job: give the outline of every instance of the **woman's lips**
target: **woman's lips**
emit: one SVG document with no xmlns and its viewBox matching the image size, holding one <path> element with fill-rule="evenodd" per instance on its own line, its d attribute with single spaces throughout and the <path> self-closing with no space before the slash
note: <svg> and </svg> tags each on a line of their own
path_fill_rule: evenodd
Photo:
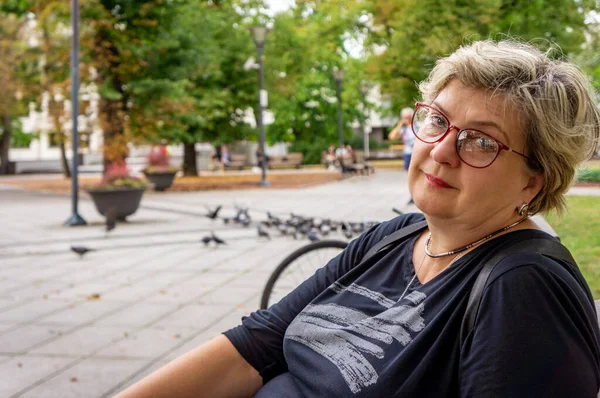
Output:
<svg viewBox="0 0 600 398">
<path fill-rule="evenodd" d="M 433 176 L 427 173 L 424 173 L 425 176 L 428 183 L 432 186 L 438 188 L 453 188 L 452 186 L 447 183 L 442 179 Z"/>
</svg>

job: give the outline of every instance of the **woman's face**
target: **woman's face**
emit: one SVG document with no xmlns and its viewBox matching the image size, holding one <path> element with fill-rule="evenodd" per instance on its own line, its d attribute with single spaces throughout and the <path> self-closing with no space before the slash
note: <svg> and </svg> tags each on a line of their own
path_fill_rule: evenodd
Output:
<svg viewBox="0 0 600 398">
<path fill-rule="evenodd" d="M 415 140 L 409 174 L 409 187 L 417 207 L 427 215 L 443 219 L 460 220 L 468 224 L 478 225 L 493 217 L 509 218 L 515 215 L 515 209 L 525 202 L 530 202 L 539 190 L 539 186 L 531 187 L 533 181 L 521 156 L 503 150 L 492 164 L 486 168 L 474 168 L 462 162 L 455 151 L 457 132 L 455 128 L 440 142 L 429 144 Z M 504 103 L 501 97 L 490 98 L 485 91 L 466 87 L 459 80 L 452 80 L 431 104 L 445 114 L 453 125 L 459 129 L 468 128 L 480 130 L 519 152 L 525 153 L 525 137 L 519 122 L 519 115 Z"/>
</svg>

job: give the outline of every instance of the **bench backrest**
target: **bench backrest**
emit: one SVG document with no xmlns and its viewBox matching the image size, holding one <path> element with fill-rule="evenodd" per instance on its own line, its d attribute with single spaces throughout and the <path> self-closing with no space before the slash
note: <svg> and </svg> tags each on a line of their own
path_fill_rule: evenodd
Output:
<svg viewBox="0 0 600 398">
<path fill-rule="evenodd" d="M 230 155 L 230 159 L 231 161 L 240 162 L 245 162 L 247 158 L 247 155 L 243 154 L 235 153 L 231 153 Z"/>
<path fill-rule="evenodd" d="M 291 152 L 286 155 L 288 161 L 293 162 L 299 162 L 301 163 L 303 159 L 303 153 L 299 152 Z"/>
</svg>

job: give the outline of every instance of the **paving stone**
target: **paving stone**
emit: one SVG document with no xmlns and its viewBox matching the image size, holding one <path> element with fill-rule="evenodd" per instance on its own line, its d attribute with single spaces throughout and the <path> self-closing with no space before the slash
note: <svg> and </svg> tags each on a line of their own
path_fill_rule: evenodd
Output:
<svg viewBox="0 0 600 398">
<path fill-rule="evenodd" d="M 5 397 L 9 397 L 33 385 L 43 378 L 61 369 L 74 361 L 72 358 L 62 358 L 58 357 L 54 358 L 39 357 L 29 356 L 21 356 L 0 364 L 0 372 L 2 379 L 0 386 L 0 396 Z M 46 397 L 62 395 L 62 391 L 56 390 L 46 390 Z"/>
<path fill-rule="evenodd" d="M 67 305 L 64 301 L 56 300 L 46 300 L 40 299 L 25 303 L 15 308 L 13 308 L 0 312 L 0 322 L 15 322 L 20 323 L 28 321 L 34 321 L 43 316 L 45 316 L 51 313 L 67 307 Z"/>
<path fill-rule="evenodd" d="M 117 359 L 89 358 L 64 371 L 52 378 L 44 382 L 22 395 L 23 398 L 40 398 L 57 397 L 64 398 L 75 397 L 79 398 L 84 397 L 99 397 L 112 388 L 116 382 L 122 379 L 124 374 L 130 374 L 144 366 L 145 361 L 132 359 Z"/>
<path fill-rule="evenodd" d="M 110 327 L 88 326 L 76 330 L 62 335 L 56 339 L 32 350 L 30 353 L 35 354 L 45 354 L 62 355 L 81 356 L 88 355 L 100 348 L 114 341 L 119 340 L 127 333 L 131 332 L 129 328 L 125 327 Z"/>
<path fill-rule="evenodd" d="M 64 326 L 54 326 L 31 324 L 27 324 L 10 331 L 3 333 L 0 339 L 0 352 L 5 353 L 17 353 L 39 344 L 44 341 L 61 335 L 63 331 L 68 328 Z"/>
<path fill-rule="evenodd" d="M 216 289 L 211 292 L 201 296 L 196 302 L 199 304 L 216 304 L 223 303 L 237 305 L 243 304 L 252 299 L 257 298 L 262 291 L 262 286 L 258 286 L 254 287 L 233 287 L 230 289 Z"/>
<path fill-rule="evenodd" d="M 181 339 L 183 339 L 194 333 L 195 329 L 187 327 L 172 325 L 164 328 L 146 328 L 134 333 L 129 334 L 124 338 L 118 342 L 100 350 L 95 353 L 95 357 L 116 357 L 139 358 L 146 358 L 151 359 L 171 349 L 181 343 Z"/>
<path fill-rule="evenodd" d="M 127 304 L 122 302 L 108 301 L 101 296 L 99 299 L 80 301 L 71 305 L 64 310 L 42 318 L 38 321 L 44 324 L 65 325 L 76 326 L 91 322 L 126 305 Z"/>
<path fill-rule="evenodd" d="M 165 304 L 146 302 L 139 302 L 131 305 L 118 312 L 94 322 L 96 326 L 126 326 L 132 328 L 138 328 L 150 323 L 155 320 L 165 315 L 176 311 L 178 307 L 176 304 Z"/>
<path fill-rule="evenodd" d="M 215 323 L 215 320 L 225 315 L 235 311 L 235 306 L 223 304 L 205 304 L 201 305 L 197 304 L 192 304 L 179 309 L 172 314 L 156 322 L 152 326 L 166 327 L 171 326 L 185 326 L 197 329 L 203 329 L 210 326 Z"/>
</svg>

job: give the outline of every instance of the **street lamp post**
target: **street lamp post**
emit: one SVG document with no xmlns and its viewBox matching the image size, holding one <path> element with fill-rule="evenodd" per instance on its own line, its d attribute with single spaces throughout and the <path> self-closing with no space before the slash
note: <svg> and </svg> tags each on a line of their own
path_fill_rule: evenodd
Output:
<svg viewBox="0 0 600 398">
<path fill-rule="evenodd" d="M 263 120 L 263 111 L 267 104 L 267 94 L 263 87 L 264 83 L 263 52 L 266 39 L 269 29 L 264 26 L 253 26 L 249 28 L 250 31 L 257 50 L 259 86 L 258 101 L 258 108 L 257 123 L 259 130 L 259 145 L 262 156 L 261 167 L 262 171 L 261 186 L 266 186 L 270 185 L 266 178 L 266 170 L 267 166 L 265 146 L 265 130 Z"/>
<path fill-rule="evenodd" d="M 360 86 L 360 91 L 362 95 L 362 102 L 363 106 L 362 113 L 361 124 L 363 135 L 363 142 L 364 154 L 365 158 L 369 158 L 369 136 L 366 129 L 366 118 L 365 114 L 366 110 L 366 97 L 370 89 L 370 85 L 366 82 L 362 82 Z"/>
<path fill-rule="evenodd" d="M 79 76 L 79 5 L 78 0 L 71 0 L 72 43 L 71 54 L 71 86 L 72 92 L 71 96 L 72 140 L 72 171 L 71 175 L 72 181 L 72 214 L 64 225 L 73 226 L 86 225 L 86 221 L 78 214 L 78 149 L 79 145 L 78 122 L 77 118 L 79 113 L 78 104 Z"/>
<path fill-rule="evenodd" d="M 338 131 L 339 147 L 342 148 L 344 147 L 343 132 L 343 123 L 342 100 L 342 85 L 343 81 L 346 71 L 343 69 L 334 68 L 333 72 L 336 85 L 337 98 L 338 102 Z"/>
</svg>

